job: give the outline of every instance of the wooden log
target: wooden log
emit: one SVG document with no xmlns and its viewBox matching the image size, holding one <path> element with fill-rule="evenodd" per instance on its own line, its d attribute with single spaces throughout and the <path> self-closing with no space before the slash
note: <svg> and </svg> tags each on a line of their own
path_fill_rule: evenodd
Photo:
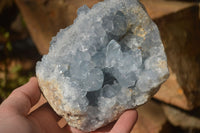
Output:
<svg viewBox="0 0 200 133">
<path fill-rule="evenodd" d="M 171 75 L 166 83 L 162 85 L 160 91 L 154 97 L 158 99 L 174 105 L 186 110 L 191 110 L 196 107 L 200 105 L 200 59 L 200 30 L 199 9 L 199 5 L 194 5 L 178 12 L 171 14 L 155 20 L 159 28 L 163 42 L 165 46 L 165 50 L 168 58 L 168 64 L 171 71 L 170 72 Z"/>
</svg>

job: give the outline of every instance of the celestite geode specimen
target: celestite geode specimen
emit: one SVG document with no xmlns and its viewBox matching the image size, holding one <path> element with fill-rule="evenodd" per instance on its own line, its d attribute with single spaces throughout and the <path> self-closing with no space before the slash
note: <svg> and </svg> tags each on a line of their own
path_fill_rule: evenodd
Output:
<svg viewBox="0 0 200 133">
<path fill-rule="evenodd" d="M 127 109 L 131 109 L 143 104 L 157 91 L 159 87 L 168 77 L 167 60 L 157 27 L 147 14 L 143 6 L 136 0 L 106 0 L 95 5 L 90 9 L 86 6 L 79 8 L 77 18 L 72 25 L 62 30 L 52 39 L 50 48 L 48 54 L 43 56 L 42 61 L 37 63 L 36 72 L 42 92 L 52 107 L 57 113 L 65 118 L 69 125 L 85 131 L 92 131 L 115 120 Z"/>
</svg>

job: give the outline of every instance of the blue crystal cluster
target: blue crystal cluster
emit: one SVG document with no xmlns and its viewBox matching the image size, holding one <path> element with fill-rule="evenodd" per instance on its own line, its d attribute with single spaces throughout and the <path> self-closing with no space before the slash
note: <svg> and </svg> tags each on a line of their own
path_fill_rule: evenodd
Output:
<svg viewBox="0 0 200 133">
<path fill-rule="evenodd" d="M 165 81 L 168 77 L 167 60 L 157 27 L 149 17 L 141 4 L 136 0 L 106 0 L 95 5 L 91 9 L 84 5 L 78 11 L 78 17 L 74 20 L 74 24 L 62 30 L 52 39 L 50 48 L 48 54 L 43 56 L 42 61 L 37 63 L 36 73 L 39 80 L 40 87 L 50 104 L 58 114 L 63 116 L 67 121 L 69 125 L 73 126 L 85 131 L 89 131 L 94 130 L 116 119 L 124 110 L 133 108 L 146 102 L 157 89 L 159 85 Z"/>
</svg>

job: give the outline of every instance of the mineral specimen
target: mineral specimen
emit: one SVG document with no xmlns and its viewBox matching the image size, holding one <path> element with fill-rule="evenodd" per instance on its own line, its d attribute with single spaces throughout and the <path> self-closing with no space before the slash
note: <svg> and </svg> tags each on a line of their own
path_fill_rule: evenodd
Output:
<svg viewBox="0 0 200 133">
<path fill-rule="evenodd" d="M 81 7 L 78 11 L 78 16 L 73 25 L 62 30 L 52 39 L 50 48 L 48 54 L 43 56 L 42 61 L 37 63 L 36 72 L 42 92 L 54 110 L 61 116 L 65 118 L 69 125 L 85 131 L 92 131 L 109 123 L 115 120 L 127 109 L 131 109 L 145 103 L 158 89 L 160 85 L 167 79 L 168 75 L 167 60 L 157 27 L 147 14 L 143 6 L 136 0 L 105 0 L 104 2 L 100 2 L 92 7 L 91 9 L 86 6 Z"/>
</svg>

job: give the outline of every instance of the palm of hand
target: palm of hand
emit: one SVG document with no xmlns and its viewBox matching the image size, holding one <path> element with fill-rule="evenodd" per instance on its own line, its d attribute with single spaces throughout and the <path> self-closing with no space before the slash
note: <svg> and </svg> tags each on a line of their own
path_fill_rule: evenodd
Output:
<svg viewBox="0 0 200 133">
<path fill-rule="evenodd" d="M 16 132 L 25 133 L 85 133 L 83 132 L 67 125 L 63 128 L 60 128 L 57 123 L 60 119 L 60 118 L 52 109 L 49 105 L 50 104 L 45 104 L 41 106 L 41 107 L 29 114 L 31 107 L 37 103 L 41 95 L 36 78 L 32 78 L 28 83 L 12 92 L 12 94 L 1 104 L 0 109 L 0 132 L 2 131 L 5 133 L 12 133 Z M 129 110 L 124 113 L 115 124 L 110 124 L 107 126 L 98 130 L 93 132 L 94 133 L 103 133 L 107 132 L 114 133 L 129 133 L 134 125 L 136 121 L 137 117 L 137 112 L 134 110 Z"/>
</svg>

